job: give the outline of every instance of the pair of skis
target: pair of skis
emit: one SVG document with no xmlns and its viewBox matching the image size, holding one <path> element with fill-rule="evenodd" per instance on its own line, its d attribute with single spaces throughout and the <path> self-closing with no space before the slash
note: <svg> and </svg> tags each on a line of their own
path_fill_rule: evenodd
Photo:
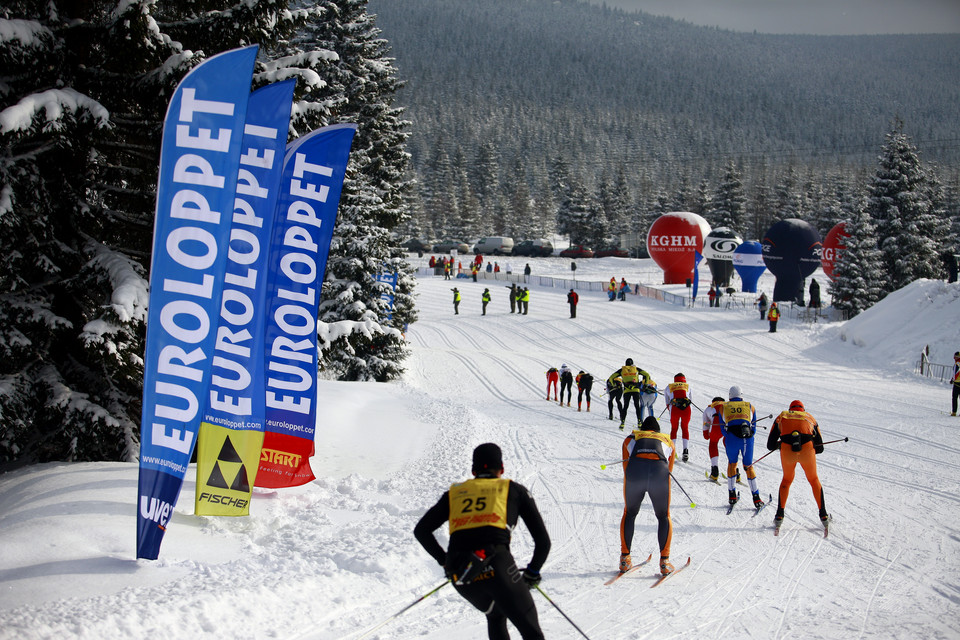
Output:
<svg viewBox="0 0 960 640">
<path fill-rule="evenodd" d="M 772 494 L 769 494 L 768 501 L 762 503 L 759 507 L 755 507 L 755 510 L 751 517 L 756 517 L 766 506 L 772 502 Z M 729 504 L 726 514 L 729 515 L 731 514 L 736 504 L 739 500 L 740 496 L 740 492 L 737 492 L 737 500 Z"/>
<path fill-rule="evenodd" d="M 823 529 L 823 537 L 827 539 L 829 532 L 829 524 L 832 520 L 832 517 L 828 515 L 826 521 L 822 521 Z M 782 524 L 782 519 L 779 523 L 775 523 L 774 528 L 774 535 L 778 537 Z"/>
<path fill-rule="evenodd" d="M 649 563 L 652 558 L 652 554 L 650 554 L 647 559 L 633 566 L 625 572 L 619 572 L 614 576 L 605 582 L 605 586 L 608 586 L 614 583 L 621 578 L 639 569 Z M 692 558 L 688 557 L 687 562 L 667 574 L 661 574 L 651 588 L 656 587 L 669 577 L 678 573 L 689 566 Z"/>
</svg>

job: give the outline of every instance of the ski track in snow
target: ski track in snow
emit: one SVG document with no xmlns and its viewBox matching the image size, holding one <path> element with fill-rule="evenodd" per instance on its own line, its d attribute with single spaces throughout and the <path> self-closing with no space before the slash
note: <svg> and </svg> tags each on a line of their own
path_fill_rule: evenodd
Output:
<svg viewBox="0 0 960 640">
<path fill-rule="evenodd" d="M 415 521 L 454 482 L 469 477 L 471 449 L 481 442 L 497 442 L 503 448 L 506 475 L 531 489 L 554 542 L 541 587 L 593 639 L 812 639 L 960 637 L 960 578 L 957 573 L 960 448 L 955 439 L 957 423 L 935 411 L 950 400 L 944 387 L 901 371 L 867 366 L 857 347 L 837 341 L 835 327 L 784 320 L 774 335 L 752 309 L 686 309 L 634 296 L 610 303 L 603 292 L 582 292 L 576 320 L 570 319 L 565 290 L 531 286 L 530 315 L 509 314 L 504 289 L 495 287 L 486 317 L 480 315 L 479 293 L 491 283 L 422 278 L 417 291 L 420 320 L 407 331 L 412 350 L 402 382 L 371 386 L 363 405 L 386 393 L 387 406 L 409 407 L 413 422 L 350 420 L 362 406 L 339 409 L 326 422 L 357 439 L 356 449 L 336 452 L 345 459 L 356 457 L 356 472 L 327 476 L 315 457 L 318 480 L 297 489 L 257 492 L 249 519 L 193 517 L 191 471 L 158 562 L 132 561 L 136 465 L 78 465 L 83 474 L 63 476 L 80 485 L 55 485 L 64 465 L 40 465 L 0 479 L 0 638 L 282 638 L 352 640 L 442 582 L 442 571 L 411 536 Z M 621 442 L 627 433 L 607 418 L 604 381 L 628 356 L 652 374 L 661 390 L 681 370 L 690 383 L 695 405 L 690 425 L 690 463 L 677 462 L 673 474 L 698 506 L 692 509 L 680 488 L 672 488 L 673 560 L 692 556 L 692 567 L 655 589 L 656 561 L 609 586 L 603 586 L 617 566 L 622 499 Z M 835 518 L 825 539 L 809 485 L 798 468 L 779 537 L 773 537 L 771 509 L 754 518 L 748 486 L 731 514 L 726 516 L 727 491 L 702 477 L 710 463 L 699 416 L 714 395 L 724 396 L 736 383 L 761 416 L 778 413 L 797 397 L 820 422 L 826 440 L 850 438 L 828 446 L 817 462 L 828 509 Z M 484 619 L 448 586 L 369 636 L 376 639 L 486 639 Z M 575 384 L 570 408 L 545 399 L 545 369 L 564 363 L 595 375 L 591 412 L 577 412 Z M 37 506 L 84 488 L 98 491 L 57 516 L 79 533 L 38 547 L 26 525 L 49 516 Z M 656 521 L 646 501 L 636 521 L 633 556 L 657 555 Z M 535 593 L 541 623 L 548 638 L 579 637 L 568 622 Z M 777 495 L 781 473 L 776 452 L 756 465 L 761 495 Z M 530 557 L 533 544 L 522 523 L 514 534 L 513 553 L 522 568 Z M 455 285 L 464 293 L 459 315 L 454 316 L 448 288 Z M 758 430 L 754 457 L 765 455 L 766 427 Z M 50 484 L 42 494 L 26 493 L 31 483 Z M 657 416 L 664 408 L 662 396 L 653 407 Z"/>
</svg>

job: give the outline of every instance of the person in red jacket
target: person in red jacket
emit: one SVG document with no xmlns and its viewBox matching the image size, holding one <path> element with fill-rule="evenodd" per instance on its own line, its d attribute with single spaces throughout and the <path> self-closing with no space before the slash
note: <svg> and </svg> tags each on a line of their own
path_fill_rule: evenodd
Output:
<svg viewBox="0 0 960 640">
<path fill-rule="evenodd" d="M 576 308 L 578 303 L 579 297 L 575 290 L 571 288 L 567 296 L 567 301 L 569 305 L 570 311 L 570 318 L 576 318 Z"/>
<path fill-rule="evenodd" d="M 778 493 L 778 506 L 774 523 L 778 528 L 784 519 L 784 510 L 792 483 L 795 477 L 796 465 L 800 464 L 812 489 L 819 511 L 821 522 L 826 526 L 829 520 L 829 516 L 825 509 L 823 489 L 817 473 L 817 468 L 815 455 L 823 452 L 823 441 L 817 421 L 806 411 L 802 402 L 798 400 L 790 402 L 789 410 L 780 413 L 771 427 L 767 443 L 767 449 L 772 451 L 779 447 L 783 474 Z"/>
<path fill-rule="evenodd" d="M 664 391 L 664 400 L 670 408 L 671 438 L 675 442 L 679 428 L 682 436 L 682 462 L 687 462 L 689 458 L 688 448 L 689 444 L 689 424 L 692 411 L 691 407 L 692 401 L 689 385 L 683 373 L 677 373 L 674 377 L 674 382 L 667 385 Z"/>
</svg>

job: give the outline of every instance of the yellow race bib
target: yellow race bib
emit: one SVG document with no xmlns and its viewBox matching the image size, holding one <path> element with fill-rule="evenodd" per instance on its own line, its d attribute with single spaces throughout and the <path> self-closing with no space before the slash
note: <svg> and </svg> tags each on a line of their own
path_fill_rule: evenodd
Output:
<svg viewBox="0 0 960 640">
<path fill-rule="evenodd" d="M 449 533 L 452 534 L 457 531 L 486 526 L 491 526 L 507 529 L 507 499 L 511 480 L 499 478 L 476 478 L 451 486 L 448 494 L 450 510 L 449 521 Z"/>
</svg>

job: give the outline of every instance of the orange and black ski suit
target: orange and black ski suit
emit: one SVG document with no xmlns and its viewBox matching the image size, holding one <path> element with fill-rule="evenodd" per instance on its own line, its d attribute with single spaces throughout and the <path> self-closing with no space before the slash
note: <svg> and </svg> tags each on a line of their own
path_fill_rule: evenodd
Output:
<svg viewBox="0 0 960 640">
<path fill-rule="evenodd" d="M 676 455 L 670 438 L 661 432 L 636 430 L 624 440 L 622 447 L 624 475 L 624 498 L 625 504 L 620 526 L 621 554 L 629 554 L 634 533 L 635 521 L 645 494 L 649 495 L 658 523 L 658 540 L 662 558 L 669 558 L 672 535 L 672 525 L 669 508 L 671 496 L 670 475 Z"/>
<path fill-rule="evenodd" d="M 815 455 L 823 451 L 823 442 L 816 419 L 805 411 L 783 411 L 772 424 L 767 443 L 767 449 L 773 452 L 779 445 L 783 477 L 779 486 L 778 509 L 784 509 L 795 474 L 795 467 L 799 463 L 803 470 L 810 485 L 821 514 L 825 511 L 822 485 L 818 477 Z"/>
</svg>

